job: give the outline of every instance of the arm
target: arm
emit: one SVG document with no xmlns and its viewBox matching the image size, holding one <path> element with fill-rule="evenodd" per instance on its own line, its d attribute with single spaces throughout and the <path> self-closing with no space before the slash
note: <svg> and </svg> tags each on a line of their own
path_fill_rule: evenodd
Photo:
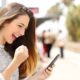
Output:
<svg viewBox="0 0 80 80">
<path fill-rule="evenodd" d="M 12 61 L 8 66 L 2 73 L 2 75 L 6 80 L 10 80 L 10 78 L 14 72 L 20 65 L 21 63 L 25 61 L 28 57 L 28 50 L 25 46 L 21 46 L 16 49 L 14 57 Z"/>
<path fill-rule="evenodd" d="M 15 70 L 19 67 L 20 63 L 18 60 L 14 59 L 12 61 L 8 66 L 2 73 L 3 77 L 7 80 L 11 80 L 10 79 Z"/>
<path fill-rule="evenodd" d="M 37 71 L 29 77 L 26 79 L 24 80 L 34 80 L 32 79 L 37 80 L 45 80 L 49 77 L 51 73 L 53 68 L 48 67 L 50 68 L 46 69 L 47 68 L 43 69 L 42 69 L 38 71 Z"/>
</svg>

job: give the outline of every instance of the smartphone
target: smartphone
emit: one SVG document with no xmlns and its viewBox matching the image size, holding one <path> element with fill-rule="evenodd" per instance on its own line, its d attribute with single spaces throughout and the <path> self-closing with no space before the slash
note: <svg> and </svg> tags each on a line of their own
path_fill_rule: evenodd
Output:
<svg viewBox="0 0 80 80">
<path fill-rule="evenodd" d="M 47 67 L 48 70 L 48 67 L 53 67 L 54 64 L 58 58 L 59 58 L 60 54 L 57 54 L 56 56 Z"/>
</svg>

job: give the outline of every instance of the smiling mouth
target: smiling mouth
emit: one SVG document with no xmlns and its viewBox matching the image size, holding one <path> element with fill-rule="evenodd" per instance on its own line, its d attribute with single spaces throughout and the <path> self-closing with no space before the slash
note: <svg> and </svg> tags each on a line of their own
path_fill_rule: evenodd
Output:
<svg viewBox="0 0 80 80">
<path fill-rule="evenodd" d="M 12 35 L 12 39 L 15 40 L 16 38 L 16 37 L 13 33 Z"/>
</svg>

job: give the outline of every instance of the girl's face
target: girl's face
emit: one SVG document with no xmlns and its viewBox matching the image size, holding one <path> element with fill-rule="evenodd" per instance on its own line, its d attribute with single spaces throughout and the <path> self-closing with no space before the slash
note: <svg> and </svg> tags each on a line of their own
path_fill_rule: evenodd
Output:
<svg viewBox="0 0 80 80">
<path fill-rule="evenodd" d="M 5 44 L 6 42 L 10 44 L 13 43 L 14 40 L 19 37 L 24 35 L 25 31 L 28 27 L 29 20 L 30 20 L 28 15 L 26 14 L 27 15 L 23 15 L 17 16 L 19 17 L 15 19 L 9 23 L 4 24 L 4 26 L 1 32 L 2 32 L 3 40 Z"/>
</svg>

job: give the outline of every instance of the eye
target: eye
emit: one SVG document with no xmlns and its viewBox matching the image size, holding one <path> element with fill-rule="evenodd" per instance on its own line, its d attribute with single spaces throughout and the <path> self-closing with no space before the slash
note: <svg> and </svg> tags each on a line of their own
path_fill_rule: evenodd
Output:
<svg viewBox="0 0 80 80">
<path fill-rule="evenodd" d="M 24 26 L 21 25 L 17 25 L 21 28 Z"/>
</svg>

